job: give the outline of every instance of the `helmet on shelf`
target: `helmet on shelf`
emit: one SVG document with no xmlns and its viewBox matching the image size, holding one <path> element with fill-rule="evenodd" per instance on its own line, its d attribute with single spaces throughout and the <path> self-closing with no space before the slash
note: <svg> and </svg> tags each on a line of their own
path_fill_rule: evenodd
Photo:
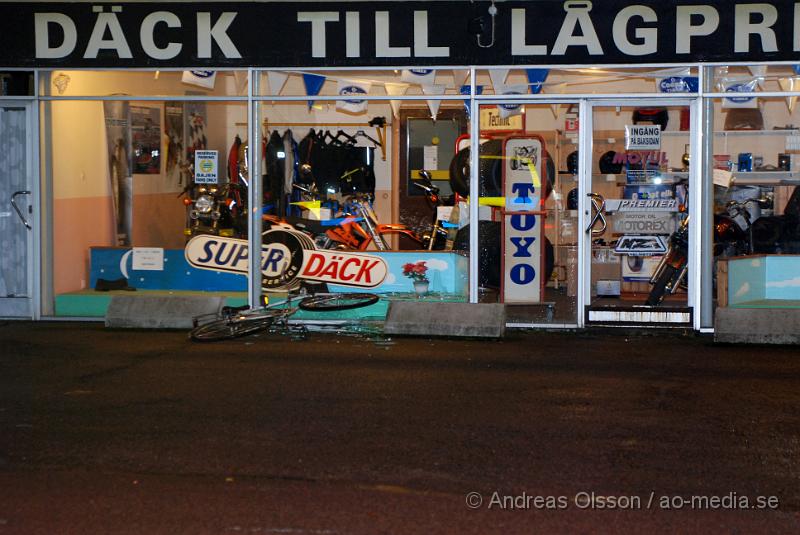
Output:
<svg viewBox="0 0 800 535">
<path fill-rule="evenodd" d="M 666 108 L 658 107 L 653 108 L 638 108 L 634 110 L 632 120 L 634 124 L 647 123 L 657 124 L 661 126 L 661 131 L 665 131 L 669 120 L 668 111 Z"/>
</svg>

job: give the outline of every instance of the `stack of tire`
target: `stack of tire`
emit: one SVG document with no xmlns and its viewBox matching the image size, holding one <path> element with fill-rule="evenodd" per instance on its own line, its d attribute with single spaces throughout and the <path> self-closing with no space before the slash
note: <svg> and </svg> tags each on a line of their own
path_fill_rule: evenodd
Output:
<svg viewBox="0 0 800 535">
<path fill-rule="evenodd" d="M 500 261 L 502 254 L 501 238 L 502 234 L 501 223 L 492 221 L 480 221 L 478 234 L 479 286 L 483 288 L 499 288 L 501 284 Z M 492 139 L 481 144 L 479 163 L 479 197 L 503 197 L 503 139 Z M 470 163 L 470 148 L 466 147 L 456 154 L 450 164 L 450 184 L 453 191 L 466 199 L 469 195 Z M 543 156 L 544 172 L 541 178 L 545 199 L 550 195 L 555 174 L 555 166 L 549 154 L 545 151 Z M 470 226 L 467 225 L 459 230 L 454 241 L 454 250 L 469 251 L 469 238 Z M 545 280 L 549 280 L 553 270 L 553 246 L 545 237 Z"/>
</svg>

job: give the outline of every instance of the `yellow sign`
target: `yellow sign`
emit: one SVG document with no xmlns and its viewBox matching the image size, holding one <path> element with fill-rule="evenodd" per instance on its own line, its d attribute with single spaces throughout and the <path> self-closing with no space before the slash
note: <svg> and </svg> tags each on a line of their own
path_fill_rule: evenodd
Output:
<svg viewBox="0 0 800 535">
<path fill-rule="evenodd" d="M 524 130 L 524 115 L 516 115 L 505 118 L 501 117 L 499 111 L 496 107 L 482 107 L 480 111 L 480 129 L 482 132 L 487 131 L 520 131 Z"/>
</svg>

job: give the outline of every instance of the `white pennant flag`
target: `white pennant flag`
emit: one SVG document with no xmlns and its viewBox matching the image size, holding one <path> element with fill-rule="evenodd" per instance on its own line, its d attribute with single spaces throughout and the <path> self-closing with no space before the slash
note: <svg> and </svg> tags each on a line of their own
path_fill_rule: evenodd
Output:
<svg viewBox="0 0 800 535">
<path fill-rule="evenodd" d="M 401 71 L 401 81 L 404 82 L 418 84 L 425 86 L 426 85 L 434 85 L 436 72 L 434 69 L 411 69 Z"/>
<path fill-rule="evenodd" d="M 235 83 L 237 90 L 237 94 L 242 95 L 246 95 L 247 93 L 248 71 L 240 71 L 238 70 L 233 72 Z"/>
<path fill-rule="evenodd" d="M 288 78 L 288 74 L 278 71 L 267 71 L 267 75 L 270 94 L 275 96 L 279 95 L 283 88 Z"/>
<path fill-rule="evenodd" d="M 463 85 L 467 84 L 467 81 L 470 74 L 470 69 L 454 69 L 452 70 L 454 82 L 455 87 L 457 88 Z"/>
<path fill-rule="evenodd" d="M 794 91 L 795 86 L 800 87 L 800 78 L 782 78 L 777 81 L 782 91 L 789 92 Z M 793 113 L 797 98 L 796 96 L 790 96 L 786 98 L 788 109 L 790 114 Z"/>
<path fill-rule="evenodd" d="M 505 82 L 509 72 L 509 69 L 489 69 L 489 73 L 493 86 L 495 94 L 500 94 L 500 92 L 505 86 Z"/>
<path fill-rule="evenodd" d="M 504 104 L 499 104 L 497 107 L 501 118 L 507 118 L 516 115 L 521 115 L 523 110 L 522 102 L 511 101 L 511 102 Z M 506 95 L 518 95 L 527 94 L 528 89 L 528 85 L 507 85 L 495 89 L 495 94 Z"/>
<path fill-rule="evenodd" d="M 363 113 L 367 111 L 368 102 L 366 98 L 357 98 L 360 97 L 366 97 L 369 93 L 371 86 L 369 82 L 342 79 L 338 81 L 338 95 L 350 97 L 346 100 L 336 100 L 336 109 L 352 113 Z"/>
<path fill-rule="evenodd" d="M 763 89 L 764 83 L 764 78 L 767 72 L 767 67 L 763 65 L 759 65 L 755 66 L 747 66 L 752 75 L 757 78 L 757 82 L 760 88 Z"/>
<path fill-rule="evenodd" d="M 388 82 L 384 84 L 387 95 L 392 96 L 399 96 L 404 95 L 408 88 L 408 84 L 400 83 L 394 83 Z M 401 104 L 401 101 L 397 100 L 390 100 L 390 104 L 392 109 L 393 114 L 395 117 L 399 117 L 399 112 Z"/>
<path fill-rule="evenodd" d="M 183 71 L 182 78 L 183 83 L 197 86 L 209 89 L 213 89 L 215 84 L 216 72 L 214 71 L 204 71 L 198 70 L 196 71 Z"/>
<path fill-rule="evenodd" d="M 444 94 L 445 90 L 445 85 L 429 85 L 427 86 L 422 86 L 423 93 L 426 95 L 440 95 Z M 437 99 L 435 100 L 427 100 L 428 105 L 431 112 L 432 119 L 436 119 L 441 102 L 442 101 Z"/>
<path fill-rule="evenodd" d="M 549 88 L 548 93 L 553 92 L 551 93 L 560 94 L 566 93 L 567 83 L 560 83 L 555 85 L 554 85 Z M 560 107 L 560 104 L 551 104 L 551 108 L 554 118 L 558 119 L 558 111 Z"/>
</svg>

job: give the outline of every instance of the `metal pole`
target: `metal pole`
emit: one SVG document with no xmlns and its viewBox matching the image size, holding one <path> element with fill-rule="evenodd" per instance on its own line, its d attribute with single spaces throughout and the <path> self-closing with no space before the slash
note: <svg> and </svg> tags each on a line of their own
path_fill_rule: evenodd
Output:
<svg viewBox="0 0 800 535">
<path fill-rule="evenodd" d="M 701 94 L 702 104 L 702 113 L 701 158 L 699 163 L 702 167 L 702 178 L 700 182 L 701 196 L 700 243 L 700 328 L 712 328 L 714 323 L 713 297 L 713 214 L 714 210 L 713 159 L 714 104 L 712 99 L 703 97 L 703 93 L 713 91 L 713 67 L 700 67 L 702 82 Z"/>
<path fill-rule="evenodd" d="M 476 77 L 476 69 L 470 68 L 470 165 L 469 190 L 470 194 L 469 203 L 469 223 L 470 227 L 469 240 L 469 303 L 478 303 L 479 261 L 479 181 L 480 125 L 479 107 L 475 99 Z"/>
<path fill-rule="evenodd" d="M 258 93 L 259 81 L 258 73 L 254 69 L 249 69 L 248 76 L 249 81 L 247 106 L 248 112 L 248 144 L 247 151 L 249 184 L 248 191 L 248 199 L 249 213 L 248 218 L 249 240 L 248 290 L 250 307 L 257 306 L 260 300 L 261 292 L 261 256 L 260 252 L 262 247 L 261 222 L 263 187 L 260 176 L 260 155 L 259 108 L 253 98 Z"/>
</svg>

